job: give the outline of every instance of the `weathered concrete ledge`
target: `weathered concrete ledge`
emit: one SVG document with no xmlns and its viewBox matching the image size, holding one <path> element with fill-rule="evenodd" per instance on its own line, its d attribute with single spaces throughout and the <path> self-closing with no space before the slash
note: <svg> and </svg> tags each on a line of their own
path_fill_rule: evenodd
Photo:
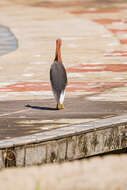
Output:
<svg viewBox="0 0 127 190">
<path fill-rule="evenodd" d="M 73 160 L 91 156 L 104 153 L 107 153 L 111 151 L 118 150 L 122 149 L 127 147 L 127 115 L 122 115 L 124 116 L 119 116 L 86 123 L 78 125 L 73 125 L 69 127 L 66 127 L 55 129 L 54 130 L 36 134 L 23 137 L 14 138 L 10 140 L 0 140 L 0 168 L 12 166 L 25 166 L 48 163 L 53 162 L 59 162 L 69 160 Z"/>
</svg>

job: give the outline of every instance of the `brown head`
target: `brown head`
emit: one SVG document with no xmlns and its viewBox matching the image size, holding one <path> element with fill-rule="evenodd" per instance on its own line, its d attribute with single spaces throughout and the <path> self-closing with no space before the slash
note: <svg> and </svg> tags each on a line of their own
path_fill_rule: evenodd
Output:
<svg viewBox="0 0 127 190">
<path fill-rule="evenodd" d="M 55 61 L 62 62 L 61 55 L 61 50 L 62 40 L 61 39 L 57 39 L 56 42 L 56 50 Z"/>
</svg>

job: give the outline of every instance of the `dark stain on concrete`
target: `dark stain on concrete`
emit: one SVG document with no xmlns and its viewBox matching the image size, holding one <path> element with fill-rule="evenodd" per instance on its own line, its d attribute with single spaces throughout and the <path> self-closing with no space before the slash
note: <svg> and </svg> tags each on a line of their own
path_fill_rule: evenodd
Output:
<svg viewBox="0 0 127 190">
<path fill-rule="evenodd" d="M 4 159 L 5 167 L 15 167 L 16 165 L 16 154 L 14 148 L 11 148 L 4 151 L 5 158 L 4 156 Z"/>
<path fill-rule="evenodd" d="M 93 150 L 95 151 L 95 149 L 98 144 L 97 135 L 95 131 L 92 136 L 91 145 Z"/>
<path fill-rule="evenodd" d="M 50 159 L 51 163 L 53 163 L 56 159 L 57 157 L 54 151 L 53 153 L 52 151 Z"/>
<path fill-rule="evenodd" d="M 78 145 L 79 151 L 83 153 L 85 155 L 87 155 L 88 150 L 87 145 L 87 137 L 83 135 L 82 134 L 79 138 L 78 136 L 79 141 L 78 139 Z"/>
<path fill-rule="evenodd" d="M 18 47 L 18 41 L 16 37 L 11 31 L 8 27 L 1 25 L 0 26 L 0 56 L 16 50 Z"/>
</svg>

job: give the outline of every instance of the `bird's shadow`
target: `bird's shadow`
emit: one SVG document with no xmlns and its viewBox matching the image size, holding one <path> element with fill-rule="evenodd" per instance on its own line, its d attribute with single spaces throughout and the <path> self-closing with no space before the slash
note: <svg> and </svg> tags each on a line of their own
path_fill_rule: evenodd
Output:
<svg viewBox="0 0 127 190">
<path fill-rule="evenodd" d="M 28 104 L 26 105 L 25 106 L 25 107 L 33 109 L 44 110 L 56 111 L 58 109 L 56 108 L 47 107 L 33 106 Z"/>
</svg>

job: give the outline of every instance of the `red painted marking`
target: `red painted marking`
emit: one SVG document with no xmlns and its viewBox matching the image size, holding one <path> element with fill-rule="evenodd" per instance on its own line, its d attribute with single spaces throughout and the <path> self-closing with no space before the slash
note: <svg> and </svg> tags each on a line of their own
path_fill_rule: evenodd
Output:
<svg viewBox="0 0 127 190">
<path fill-rule="evenodd" d="M 118 51 L 114 51 L 104 56 L 112 57 L 113 56 L 127 56 L 127 50 L 116 50 Z"/>
<path fill-rule="evenodd" d="M 99 92 L 103 92 L 109 89 L 118 87 L 122 87 L 127 84 L 127 82 L 70 82 L 67 87 L 67 92 L 76 92 L 80 91 L 85 92 L 91 92 L 95 93 Z M 39 82 L 25 82 L 23 83 L 18 83 L 11 85 L 5 86 L 4 88 L 0 88 L 0 92 L 21 92 L 38 91 L 51 91 L 51 88 L 49 83 Z M 44 86 L 45 85 L 47 86 Z"/>
<path fill-rule="evenodd" d="M 72 11 L 69 13 L 74 14 L 95 14 L 108 13 L 117 13 L 121 11 L 120 9 L 116 9 L 112 10 L 114 9 L 110 10 L 106 9 L 107 10 L 86 10 L 82 11 L 84 10 L 80 11 Z"/>
<path fill-rule="evenodd" d="M 115 22 L 121 22 L 123 20 L 117 19 L 94 19 L 96 20 L 92 20 L 100 24 L 111 24 Z"/>
<path fill-rule="evenodd" d="M 79 65 L 78 67 L 76 66 L 72 67 L 67 69 L 67 72 L 77 73 L 80 72 L 100 72 L 105 71 L 120 72 L 127 72 L 127 65 L 125 64 L 101 64 L 103 65 L 98 64 L 96 65 Z"/>
<path fill-rule="evenodd" d="M 51 90 L 50 86 L 48 82 L 25 82 L 21 83 L 17 83 L 12 85 L 5 86 L 7 87 L 0 88 L 0 91 L 11 92 L 20 92 L 35 91 L 47 91 Z"/>
<path fill-rule="evenodd" d="M 120 40 L 120 43 L 123 44 L 127 44 L 127 39 L 124 39 Z"/>
<path fill-rule="evenodd" d="M 127 33 L 127 29 L 108 29 L 113 33 L 117 33 L 122 32 L 123 33 Z"/>
<path fill-rule="evenodd" d="M 97 93 L 98 91 L 98 93 L 107 91 L 107 90 L 118 87 L 122 87 L 127 84 L 126 82 L 93 82 L 95 83 L 91 82 L 73 82 L 69 85 L 74 85 L 74 87 L 71 87 L 66 90 L 69 92 L 79 91 L 90 92 Z"/>
<path fill-rule="evenodd" d="M 122 53 L 120 54 L 124 53 L 127 53 L 127 50 L 116 50 L 111 53 Z"/>
</svg>

